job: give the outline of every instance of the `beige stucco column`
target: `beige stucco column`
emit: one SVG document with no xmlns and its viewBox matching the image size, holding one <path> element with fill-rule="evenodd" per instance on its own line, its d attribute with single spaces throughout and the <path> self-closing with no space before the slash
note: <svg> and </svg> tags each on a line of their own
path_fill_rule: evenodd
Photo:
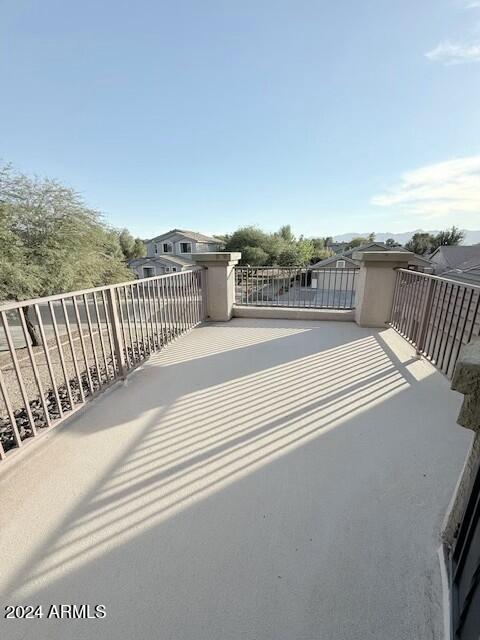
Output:
<svg viewBox="0 0 480 640">
<path fill-rule="evenodd" d="M 396 277 L 395 269 L 401 267 L 406 268 L 412 253 L 405 251 L 365 251 L 353 253 L 353 259 L 360 263 L 360 270 L 356 287 L 355 304 L 355 320 L 358 325 L 366 327 L 386 327 L 389 320 L 392 306 Z"/>
<path fill-rule="evenodd" d="M 206 268 L 206 294 L 207 320 L 214 321 L 227 321 L 231 319 L 235 295 L 235 280 L 234 267 L 241 258 L 241 252 L 212 252 L 192 254 L 192 257 L 198 265 Z"/>
</svg>

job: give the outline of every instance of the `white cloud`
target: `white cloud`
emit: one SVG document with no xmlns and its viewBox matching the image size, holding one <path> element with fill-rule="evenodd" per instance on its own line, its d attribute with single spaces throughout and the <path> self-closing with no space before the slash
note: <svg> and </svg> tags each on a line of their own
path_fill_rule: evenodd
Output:
<svg viewBox="0 0 480 640">
<path fill-rule="evenodd" d="M 430 60 L 437 62 L 442 62 L 449 65 L 471 62 L 480 62 L 480 43 L 473 43 L 469 44 L 463 43 L 453 43 L 447 40 L 425 54 Z"/>
<path fill-rule="evenodd" d="M 403 174 L 401 183 L 395 187 L 382 194 L 374 196 L 371 200 L 372 204 L 383 207 L 398 207 L 404 211 L 425 217 L 444 216 L 451 214 L 461 214 L 476 213 L 480 215 L 480 155 L 457 159 L 426 166 Z"/>
</svg>

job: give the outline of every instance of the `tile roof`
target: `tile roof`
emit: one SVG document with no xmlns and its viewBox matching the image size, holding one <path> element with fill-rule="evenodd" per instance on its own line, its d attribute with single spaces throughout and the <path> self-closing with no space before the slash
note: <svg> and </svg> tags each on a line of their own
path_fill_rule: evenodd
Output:
<svg viewBox="0 0 480 640">
<path fill-rule="evenodd" d="M 480 244 L 467 246 L 463 245 L 449 246 L 440 246 L 430 255 L 430 259 L 439 254 L 442 256 L 448 266 L 452 268 L 456 268 L 463 263 L 473 258 L 478 258 L 480 262 Z"/>
<path fill-rule="evenodd" d="M 465 271 L 461 271 L 457 269 L 450 270 L 442 273 L 442 277 L 454 280 L 466 284 L 471 284 L 480 285 L 480 264 L 478 266 Z"/>
<path fill-rule="evenodd" d="M 471 284 L 480 285 L 480 256 L 471 258 L 463 263 L 459 264 L 456 268 L 448 270 L 442 273 L 442 277 L 453 279 L 466 284 Z"/>
</svg>

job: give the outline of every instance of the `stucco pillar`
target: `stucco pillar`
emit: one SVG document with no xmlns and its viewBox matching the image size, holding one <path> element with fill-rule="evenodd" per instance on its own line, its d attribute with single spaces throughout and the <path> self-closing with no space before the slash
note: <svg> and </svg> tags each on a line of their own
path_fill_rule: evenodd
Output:
<svg viewBox="0 0 480 640">
<path fill-rule="evenodd" d="M 206 296 L 207 320 L 214 321 L 227 321 L 231 319 L 233 310 L 233 306 L 235 299 L 235 280 L 234 267 L 241 258 L 241 252 L 211 252 L 207 253 L 197 253 L 192 255 L 192 257 L 198 265 L 206 268 Z"/>
<path fill-rule="evenodd" d="M 370 251 L 354 252 L 352 258 L 361 264 L 356 287 L 355 304 L 355 320 L 358 325 L 366 327 L 386 327 L 390 318 L 396 278 L 396 268 L 406 268 L 412 253 L 405 251 L 396 251 Z"/>
<path fill-rule="evenodd" d="M 459 425 L 473 431 L 474 437 L 455 491 L 443 528 L 442 536 L 444 541 L 452 548 L 461 522 L 480 466 L 480 338 L 474 338 L 471 342 L 462 347 L 455 368 L 451 385 L 452 389 L 464 395 L 464 400 L 457 421 Z"/>
<path fill-rule="evenodd" d="M 474 338 L 471 342 L 463 346 L 456 364 L 452 379 L 451 388 L 463 394 L 464 398 L 463 404 L 458 419 L 458 424 L 474 431 L 480 431 L 480 338 Z"/>
</svg>

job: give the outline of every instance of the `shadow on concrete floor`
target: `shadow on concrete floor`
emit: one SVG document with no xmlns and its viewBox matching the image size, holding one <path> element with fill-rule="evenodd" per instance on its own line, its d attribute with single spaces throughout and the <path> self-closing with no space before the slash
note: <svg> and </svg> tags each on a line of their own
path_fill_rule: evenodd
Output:
<svg viewBox="0 0 480 640">
<path fill-rule="evenodd" d="M 34 499 L 19 517 L 16 547 L 31 526 L 32 538 L 16 556 L 3 559 L 9 566 L 9 581 L 3 592 L 3 602 L 107 604 L 107 619 L 95 621 L 14 621 L 6 627 L 6 638 L 173 638 L 189 640 L 251 638 L 279 640 L 437 637 L 441 624 L 441 596 L 436 553 L 438 530 L 468 446 L 468 436 L 453 425 L 458 405 L 445 380 L 427 363 L 412 359 L 410 349 L 392 331 L 380 332 L 360 329 L 354 324 L 260 320 L 235 320 L 227 324 L 202 326 L 166 349 L 134 374 L 126 387 L 115 390 L 41 448 L 33 460 L 23 460 L 5 482 L 17 482 L 36 463 L 51 474 L 32 493 L 71 492 L 70 507 L 50 517 L 45 532 Z M 54 459 L 68 437 L 71 478 L 56 478 Z M 81 474 L 76 485 L 76 465 L 89 464 L 89 454 L 98 454 L 99 442 L 103 449 L 86 480 Z"/>
</svg>

